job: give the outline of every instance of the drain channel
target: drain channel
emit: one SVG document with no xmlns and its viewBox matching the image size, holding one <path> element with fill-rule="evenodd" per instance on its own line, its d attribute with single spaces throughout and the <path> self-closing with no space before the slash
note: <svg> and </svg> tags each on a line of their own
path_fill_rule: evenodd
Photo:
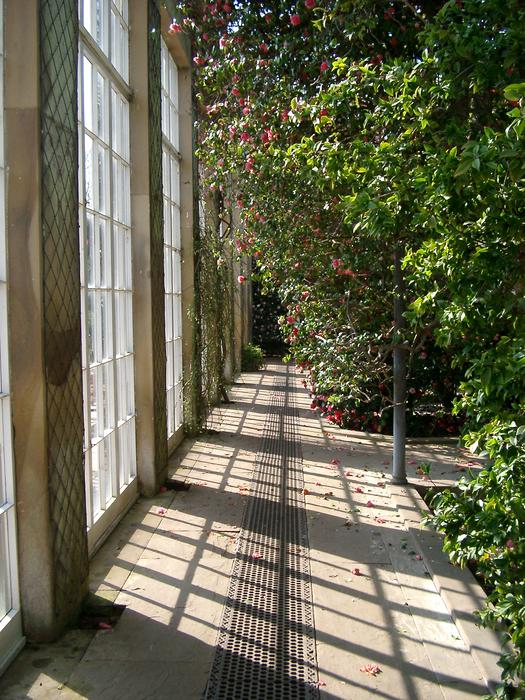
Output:
<svg viewBox="0 0 525 700">
<path fill-rule="evenodd" d="M 306 515 L 304 504 L 302 463 L 296 433 L 297 414 L 292 395 L 288 390 L 290 370 L 282 368 L 283 375 L 276 377 L 253 475 L 251 497 L 247 504 L 214 659 L 205 696 L 206 700 L 241 700 L 261 698 L 265 700 L 315 700 L 319 699 Z"/>
</svg>

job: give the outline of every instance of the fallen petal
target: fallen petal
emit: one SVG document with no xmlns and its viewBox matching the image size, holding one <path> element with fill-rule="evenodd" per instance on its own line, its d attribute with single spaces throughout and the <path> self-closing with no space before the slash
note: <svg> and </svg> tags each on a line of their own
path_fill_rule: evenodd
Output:
<svg viewBox="0 0 525 700">
<path fill-rule="evenodd" d="M 375 664 L 368 664 L 360 668 L 360 672 L 364 672 L 372 676 L 376 676 L 380 673 L 382 672 L 380 668 L 380 667 Z"/>
<path fill-rule="evenodd" d="M 156 511 L 158 515 L 163 516 L 167 513 L 167 509 L 162 507 L 158 508 L 157 511 Z"/>
<path fill-rule="evenodd" d="M 111 630 L 114 628 L 109 624 L 102 621 L 98 623 L 98 628 L 102 630 Z"/>
<path fill-rule="evenodd" d="M 311 492 L 307 489 L 305 489 L 307 488 L 303 489 L 303 494 L 306 495 L 310 495 Z"/>
<path fill-rule="evenodd" d="M 355 487 L 355 489 L 354 489 L 356 493 L 363 493 L 363 489 L 360 487 Z"/>
<path fill-rule="evenodd" d="M 359 568 L 355 567 L 357 568 L 352 569 L 351 572 L 353 575 L 358 576 L 362 575 Z"/>
<path fill-rule="evenodd" d="M 338 465 L 342 462 L 338 459 L 332 459 L 331 462 L 331 464 L 336 465 Z"/>
<path fill-rule="evenodd" d="M 370 499 L 366 504 L 367 507 L 374 507 L 374 504 Z"/>
<path fill-rule="evenodd" d="M 259 552 L 255 552 L 252 554 L 252 558 L 257 560 L 262 558 L 264 556 Z"/>
</svg>

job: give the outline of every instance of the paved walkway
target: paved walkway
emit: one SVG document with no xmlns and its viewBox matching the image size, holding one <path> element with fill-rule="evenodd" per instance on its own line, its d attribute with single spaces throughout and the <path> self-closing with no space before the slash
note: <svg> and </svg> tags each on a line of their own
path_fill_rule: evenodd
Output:
<svg viewBox="0 0 525 700">
<path fill-rule="evenodd" d="M 483 675 L 472 654 L 495 661 L 482 634 L 473 641 L 471 584 L 458 584 L 454 568 L 442 561 L 440 577 L 434 578 L 431 565 L 439 560 L 435 539 L 420 539 L 419 512 L 410 492 L 387 484 L 391 449 L 389 439 L 332 429 L 309 410 L 309 399 L 297 371 L 275 364 L 263 372 L 243 375 L 230 392 L 234 402 L 215 411 L 208 435 L 184 443 L 171 462 L 174 475 L 192 484 L 188 491 L 169 491 L 138 501 L 92 562 L 91 589 L 99 597 L 126 606 L 119 621 L 108 629 L 71 631 L 56 645 L 29 645 L 0 682 L 0 697 L 7 700 L 18 698 L 112 700 L 186 700 L 203 698 L 212 666 L 218 680 L 216 649 L 219 632 L 222 645 L 229 636 L 235 656 L 246 657 L 243 686 L 235 691 L 209 689 L 208 697 L 239 698 L 323 698 L 462 699 L 482 697 L 487 691 Z M 283 448 L 302 469 L 294 488 L 299 500 L 291 505 L 307 523 L 307 542 L 285 529 L 274 537 L 287 537 L 284 569 L 289 575 L 293 561 L 302 572 L 310 570 L 310 578 L 295 596 L 301 606 L 313 601 L 316 667 L 294 694 L 282 689 L 274 668 L 266 669 L 261 657 L 246 655 L 246 649 L 272 648 L 275 617 L 265 626 L 228 627 L 235 597 L 232 575 L 242 565 L 262 573 L 272 570 L 269 540 L 250 540 L 254 531 L 266 536 L 260 524 L 252 527 L 243 517 L 261 497 L 261 440 L 276 409 L 276 393 L 290 374 L 287 396 L 293 408 L 293 425 L 286 423 L 292 413 L 287 409 L 272 423 L 276 438 L 267 452 L 282 455 Z M 409 449 L 408 459 L 411 481 L 452 483 L 467 465 L 464 453 L 449 445 L 416 445 Z M 249 603 L 262 620 L 270 606 L 269 583 L 258 580 Z M 430 479 L 416 476 L 417 465 L 423 461 L 431 462 Z M 455 594 L 461 608 L 454 622 L 446 605 Z M 258 677 L 258 690 L 246 688 L 246 667 Z M 280 641 L 279 657 L 296 653 Z M 309 637 L 308 614 L 302 633 Z M 245 600 L 235 614 L 246 609 Z"/>
</svg>

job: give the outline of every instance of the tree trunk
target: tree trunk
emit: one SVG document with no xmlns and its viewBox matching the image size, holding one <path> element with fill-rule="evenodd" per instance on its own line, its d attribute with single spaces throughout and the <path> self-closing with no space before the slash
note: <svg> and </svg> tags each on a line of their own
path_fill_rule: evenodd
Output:
<svg viewBox="0 0 525 700">
<path fill-rule="evenodd" d="M 403 315 L 405 310 L 405 292 L 403 274 L 401 267 L 402 251 L 398 248 L 394 254 L 394 341 L 395 345 L 393 353 L 393 397 L 394 401 L 393 418 L 393 459 L 392 482 L 396 484 L 407 484 L 406 471 L 406 412 L 407 374 L 407 350 L 404 346 L 402 332 L 405 326 L 405 320 Z"/>
</svg>

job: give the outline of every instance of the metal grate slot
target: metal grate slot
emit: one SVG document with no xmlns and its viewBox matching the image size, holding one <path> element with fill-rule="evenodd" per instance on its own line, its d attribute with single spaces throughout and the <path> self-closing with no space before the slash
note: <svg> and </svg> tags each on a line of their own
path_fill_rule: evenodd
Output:
<svg viewBox="0 0 525 700">
<path fill-rule="evenodd" d="M 296 433 L 297 416 L 291 393 L 288 392 L 289 370 L 283 367 L 285 375 L 276 378 L 253 474 L 252 495 L 247 504 L 214 659 L 205 696 L 206 700 L 242 700 L 260 698 L 267 700 L 307 700 L 319 698 L 306 516 L 304 505 L 302 463 Z"/>
</svg>

